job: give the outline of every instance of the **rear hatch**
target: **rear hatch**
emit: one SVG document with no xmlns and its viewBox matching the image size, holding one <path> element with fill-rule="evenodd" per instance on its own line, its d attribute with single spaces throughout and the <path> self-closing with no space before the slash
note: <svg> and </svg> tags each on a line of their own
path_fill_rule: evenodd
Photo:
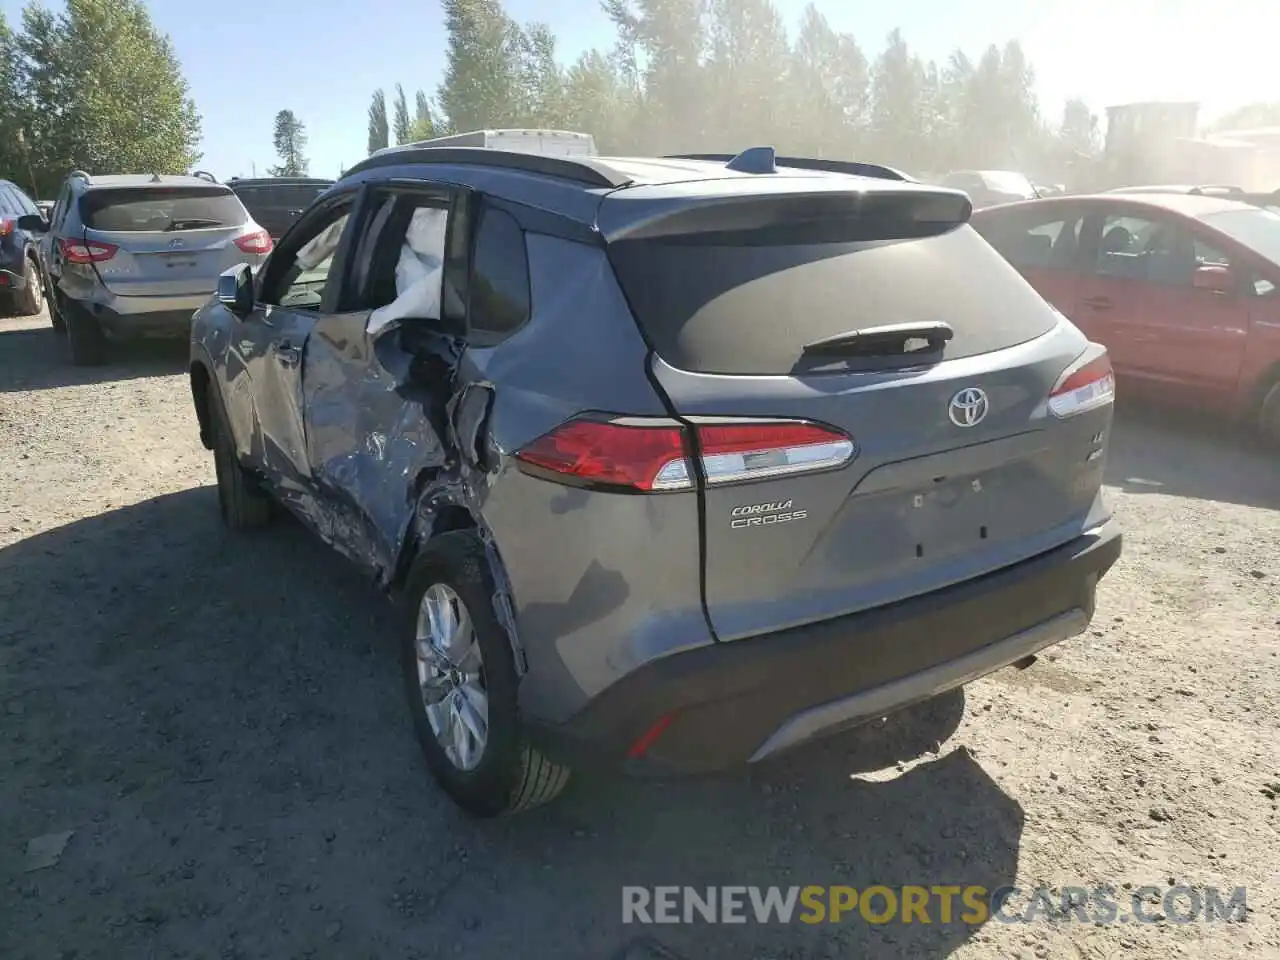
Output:
<svg viewBox="0 0 1280 960">
<path fill-rule="evenodd" d="M 672 197 L 674 190 L 636 187 L 610 194 L 599 215 L 616 273 L 650 346 L 654 378 L 701 444 L 706 605 L 720 639 L 740 638 L 889 603 L 1012 564 L 1076 537 L 1096 506 L 1110 403 L 1061 420 L 1049 412 L 1049 396 L 1090 347 L 1082 335 L 1042 300 L 966 223 L 971 205 L 960 193 L 910 184 L 873 185 L 861 193 L 857 181 L 833 179 L 785 194 L 775 179 L 687 185 L 709 196 Z M 765 420 L 754 440 L 743 426 Z"/>
<path fill-rule="evenodd" d="M 259 183 L 232 187 L 255 221 L 270 233 L 273 239 L 279 239 L 318 197 L 332 185 L 327 182 L 307 183 L 267 184 Z"/>
<path fill-rule="evenodd" d="M 235 242 L 256 230 L 242 203 L 228 187 L 212 184 L 208 186 L 162 186 L 91 190 L 79 199 L 85 239 L 96 253 L 94 265 L 105 286 L 115 295 L 135 297 L 164 297 L 208 294 L 213 290 L 218 274 L 250 258 Z"/>
</svg>

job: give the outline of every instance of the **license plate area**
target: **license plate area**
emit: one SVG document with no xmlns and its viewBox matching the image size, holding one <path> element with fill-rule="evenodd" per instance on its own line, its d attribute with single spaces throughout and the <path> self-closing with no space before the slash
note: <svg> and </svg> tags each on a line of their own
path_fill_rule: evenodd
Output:
<svg viewBox="0 0 1280 960">
<path fill-rule="evenodd" d="M 993 504 L 999 502 L 996 480 L 989 476 L 976 475 L 963 477 L 937 477 L 927 486 L 904 492 L 901 514 L 909 546 L 917 559 L 930 560 L 973 549 L 991 536 Z"/>
</svg>

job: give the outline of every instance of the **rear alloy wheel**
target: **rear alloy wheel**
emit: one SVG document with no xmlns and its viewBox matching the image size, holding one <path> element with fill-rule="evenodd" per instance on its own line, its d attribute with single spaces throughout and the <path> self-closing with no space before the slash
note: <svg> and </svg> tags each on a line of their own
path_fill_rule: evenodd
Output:
<svg viewBox="0 0 1280 960">
<path fill-rule="evenodd" d="M 232 436 L 220 403 L 215 400 L 213 414 L 213 447 L 220 512 L 225 525 L 231 530 L 240 531 L 261 527 L 269 522 L 273 514 L 271 498 L 261 490 L 240 464 L 236 455 Z"/>
<path fill-rule="evenodd" d="M 532 808 L 557 797 L 569 780 L 569 769 L 544 757 L 524 736 L 516 699 L 517 678 L 510 641 L 493 610 L 494 587 L 481 541 L 471 532 L 459 531 L 439 536 L 413 564 L 407 583 L 403 659 L 407 696 L 420 746 L 436 781 L 459 807 L 476 816 L 491 817 Z"/>
<path fill-rule="evenodd" d="M 43 310 L 45 303 L 44 290 L 40 272 L 33 258 L 29 255 L 24 258 L 24 288 L 17 296 L 15 305 L 19 314 L 23 316 L 32 316 L 37 315 Z"/>
<path fill-rule="evenodd" d="M 1270 389 L 1264 398 L 1259 410 L 1258 425 L 1264 439 L 1273 450 L 1280 450 L 1280 382 L 1276 382 Z"/>
</svg>

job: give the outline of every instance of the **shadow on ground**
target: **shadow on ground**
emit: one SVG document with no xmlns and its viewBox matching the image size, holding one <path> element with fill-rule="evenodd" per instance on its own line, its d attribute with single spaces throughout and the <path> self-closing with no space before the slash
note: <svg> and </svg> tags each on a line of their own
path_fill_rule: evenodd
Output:
<svg viewBox="0 0 1280 960">
<path fill-rule="evenodd" d="M 1276 509 L 1280 509 L 1280 453 L 1267 450 L 1246 431 L 1209 416 L 1160 408 L 1149 404 L 1126 403 L 1118 409 L 1108 451 L 1106 482 L 1128 493 L 1151 493 Z"/>
<path fill-rule="evenodd" d="M 172 375 L 187 370 L 189 346 L 185 340 L 153 340 L 110 345 L 106 365 L 82 367 L 72 365 L 66 339 L 53 331 L 45 317 L 0 321 L 0 394 Z"/>
<path fill-rule="evenodd" d="M 0 710 L 8 711 L 0 735 L 0 883 L 0 955 L 10 958 L 65 956 L 266 957 L 655 957 L 637 942 L 649 935 L 683 958 L 944 957 L 969 938 L 975 929 L 953 924 L 875 926 L 847 916 L 839 925 L 623 926 L 623 885 L 981 884 L 993 890 L 1014 878 L 1023 812 L 965 751 L 940 748 L 898 774 L 873 783 L 850 775 L 929 748 L 955 728 L 964 699 L 950 696 L 884 726 L 832 738 L 762 769 L 727 778 L 650 782 L 588 774 L 551 807 L 494 823 L 461 817 L 433 787 L 416 750 L 396 671 L 391 610 L 353 570 L 291 522 L 251 536 L 228 535 L 218 525 L 212 487 L 153 499 L 29 538 L 0 551 Z M 24 841 L 61 830 L 75 831 L 57 866 L 22 874 Z"/>
</svg>

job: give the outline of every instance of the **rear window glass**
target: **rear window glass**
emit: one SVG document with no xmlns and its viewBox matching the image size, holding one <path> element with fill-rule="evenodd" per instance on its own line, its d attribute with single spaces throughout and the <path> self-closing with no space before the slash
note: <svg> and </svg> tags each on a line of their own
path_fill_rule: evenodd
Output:
<svg viewBox="0 0 1280 960">
<path fill-rule="evenodd" d="M 162 231 L 240 226 L 247 222 L 248 217 L 241 201 L 228 188 L 182 187 L 157 187 L 114 190 L 94 190 L 82 196 L 79 202 L 80 215 L 86 227 L 96 230 L 114 232 Z"/>
<path fill-rule="evenodd" d="M 863 328 L 893 324 L 946 321 L 956 334 L 943 351 L 942 359 L 956 359 L 1014 346 L 1048 332 L 1057 323 L 1054 313 L 1010 265 L 967 225 L 936 236 L 917 239 L 767 246 L 690 243 L 648 239 L 613 243 L 609 252 L 620 282 L 642 328 L 658 354 L 675 367 L 702 373 L 773 375 L 823 372 L 831 360 L 804 355 L 804 345 Z"/>
</svg>

